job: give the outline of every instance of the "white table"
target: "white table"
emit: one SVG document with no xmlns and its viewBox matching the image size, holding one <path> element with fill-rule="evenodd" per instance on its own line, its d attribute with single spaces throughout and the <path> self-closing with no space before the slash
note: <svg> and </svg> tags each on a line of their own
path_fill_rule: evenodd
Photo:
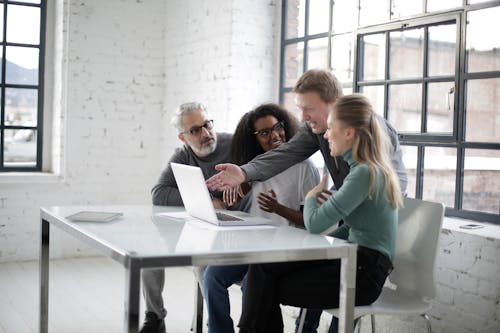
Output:
<svg viewBox="0 0 500 333">
<path fill-rule="evenodd" d="M 356 266 L 356 245 L 332 237 L 309 234 L 306 230 L 285 226 L 270 228 L 241 228 L 237 231 L 233 226 L 223 230 L 201 222 L 196 223 L 171 220 L 157 215 L 162 212 L 182 210 L 178 207 L 142 206 L 128 205 L 124 206 L 74 206 L 41 208 L 40 293 L 39 333 L 48 333 L 49 245 L 50 226 L 56 226 L 122 264 L 126 270 L 124 332 L 138 332 L 139 325 L 140 283 L 141 269 L 157 267 L 224 265 L 341 258 L 341 278 L 339 332 L 352 332 Z M 71 222 L 65 217 L 82 210 L 123 212 L 123 218 L 110 222 Z"/>
</svg>

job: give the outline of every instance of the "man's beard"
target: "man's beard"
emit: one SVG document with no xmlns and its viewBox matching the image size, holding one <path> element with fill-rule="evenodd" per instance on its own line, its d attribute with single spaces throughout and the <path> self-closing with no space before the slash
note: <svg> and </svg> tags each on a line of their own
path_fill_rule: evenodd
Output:
<svg viewBox="0 0 500 333">
<path fill-rule="evenodd" d="M 198 155 L 205 156 L 206 156 L 212 153 L 216 150 L 217 142 L 217 140 L 213 137 L 206 137 L 208 138 L 204 138 L 199 146 L 190 144 L 191 149 Z M 211 139 L 215 140 L 213 142 L 207 146 L 202 146 L 204 142 Z"/>
</svg>

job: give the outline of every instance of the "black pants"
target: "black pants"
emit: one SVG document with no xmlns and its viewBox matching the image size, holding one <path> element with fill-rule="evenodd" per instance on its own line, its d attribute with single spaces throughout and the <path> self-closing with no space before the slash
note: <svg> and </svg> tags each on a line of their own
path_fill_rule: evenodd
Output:
<svg viewBox="0 0 500 333">
<path fill-rule="evenodd" d="M 242 312 L 239 324 L 240 333 L 283 332 L 283 325 L 280 304 L 288 305 L 305 308 L 323 309 L 328 308 L 338 308 L 340 281 L 340 260 L 321 260 L 319 261 L 306 261 L 250 265 L 247 275 L 246 293 L 243 303 Z M 386 278 L 392 269 L 392 264 L 386 256 L 377 251 L 359 246 L 358 251 L 355 301 L 355 305 L 367 305 L 373 303 L 379 296 Z"/>
</svg>

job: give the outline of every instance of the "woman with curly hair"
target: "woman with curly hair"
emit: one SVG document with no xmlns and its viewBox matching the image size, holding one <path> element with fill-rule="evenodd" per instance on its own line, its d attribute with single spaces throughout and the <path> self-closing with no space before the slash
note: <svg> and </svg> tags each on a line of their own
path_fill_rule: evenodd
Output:
<svg viewBox="0 0 500 333">
<path fill-rule="evenodd" d="M 266 217 L 276 222 L 304 226 L 301 208 L 306 195 L 319 181 L 319 172 L 308 159 L 289 168 L 277 175 L 263 182 L 254 182 L 251 186 L 251 192 L 247 194 L 252 196 L 250 214 Z M 239 122 L 233 136 L 231 154 L 235 164 L 244 164 L 261 154 L 278 147 L 292 138 L 298 130 L 299 124 L 296 118 L 277 104 L 263 104 L 243 116 Z M 236 265 L 234 266 L 210 266 L 205 269 L 203 280 L 204 294 L 207 306 L 209 332 L 234 332 L 233 322 L 230 316 L 230 307 L 227 289 L 233 284 L 242 281 L 249 265 Z"/>
</svg>

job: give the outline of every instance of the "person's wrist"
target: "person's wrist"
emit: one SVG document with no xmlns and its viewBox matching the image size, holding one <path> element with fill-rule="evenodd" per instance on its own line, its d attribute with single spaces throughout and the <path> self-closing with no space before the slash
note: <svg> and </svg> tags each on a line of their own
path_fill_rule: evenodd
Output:
<svg viewBox="0 0 500 333">
<path fill-rule="evenodd" d="M 275 213 L 279 215 L 281 214 L 283 210 L 283 206 L 281 204 L 277 203 L 276 204 L 274 210 Z"/>
<path fill-rule="evenodd" d="M 243 168 L 239 167 L 242 172 L 243 180 L 242 182 L 246 182 L 247 180 L 247 174 L 245 170 Z"/>
</svg>

